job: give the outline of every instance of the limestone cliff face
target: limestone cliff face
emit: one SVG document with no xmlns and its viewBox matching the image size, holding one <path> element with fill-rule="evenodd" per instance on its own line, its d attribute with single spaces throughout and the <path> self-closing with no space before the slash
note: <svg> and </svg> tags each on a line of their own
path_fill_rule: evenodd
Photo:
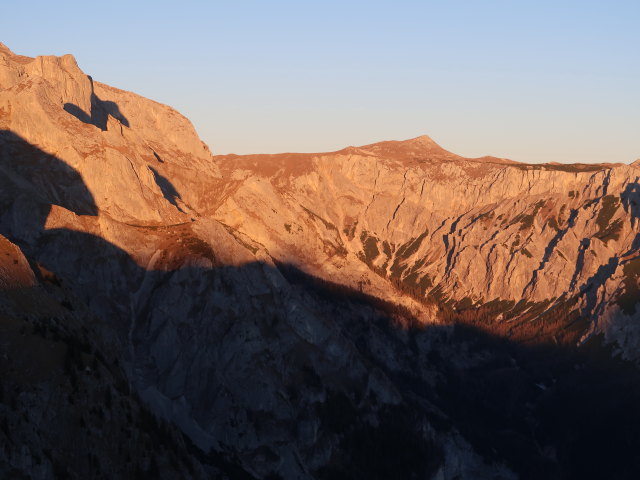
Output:
<svg viewBox="0 0 640 480">
<path fill-rule="evenodd" d="M 480 305 L 495 301 L 547 302 L 547 309 L 569 298 L 577 297 L 580 313 L 594 320 L 593 332 L 608 328 L 597 322 L 604 310 L 610 311 L 637 280 L 632 267 L 625 267 L 638 256 L 638 203 L 640 199 L 640 171 L 635 165 L 526 165 L 493 158 L 465 159 L 446 152 L 426 136 L 403 142 L 388 142 L 326 154 L 235 157 L 217 157 L 224 175 L 238 182 L 214 215 L 254 239 L 283 261 L 292 261 L 355 286 L 371 281 L 374 285 L 363 287 L 380 296 L 390 289 L 362 273 L 364 267 L 414 293 L 416 298 L 427 299 L 430 294 L 452 302 Z"/>
<path fill-rule="evenodd" d="M 9 131 L 56 158 L 76 171 L 92 197 L 90 203 L 105 216 L 120 222 L 152 224 L 186 221 L 190 200 L 196 204 L 206 197 L 206 191 L 183 187 L 180 178 L 206 178 L 216 176 L 216 171 L 209 150 L 199 139 L 189 121 L 172 109 L 135 95 L 94 82 L 80 70 L 72 56 L 27 58 L 14 55 L 4 47 L 0 49 L 2 69 L 0 100 L 0 128 Z M 52 169 L 49 176 L 59 175 L 61 168 Z"/>
<path fill-rule="evenodd" d="M 553 383 L 552 376 L 577 362 L 574 351 L 550 370 L 530 367 L 548 357 L 510 344 L 497 352 L 487 332 L 509 339 L 532 338 L 571 346 L 603 333 L 629 358 L 636 358 L 638 332 L 636 324 L 639 172 L 635 165 L 525 165 L 498 158 L 464 159 L 441 148 L 428 137 L 349 148 L 333 153 L 234 156 L 213 156 L 186 119 L 169 107 L 94 81 L 80 70 L 72 56 L 28 58 L 16 55 L 0 44 L 0 257 L 0 286 L 14 322 L 19 319 L 24 289 L 34 289 L 39 312 L 20 321 L 42 323 L 49 308 L 69 310 L 54 321 L 55 327 L 94 344 L 103 357 L 117 358 L 123 370 L 109 370 L 109 380 L 124 374 L 136 397 L 122 400 L 145 418 L 137 396 L 158 416 L 180 429 L 194 445 L 190 454 L 169 426 L 166 442 L 192 458 L 189 476 L 300 478 L 515 478 L 534 464 L 539 479 L 573 467 L 563 436 L 572 428 L 536 432 L 551 416 L 546 404 L 575 379 Z M 0 459 L 0 473 L 13 469 L 33 475 L 38 446 Z M 187 466 L 171 465 L 139 446 L 146 474 L 158 461 L 169 479 Z M 46 390 L 62 388 L 55 383 L 41 385 L 32 397 L 36 410 L 45 411 Z M 86 379 L 80 397 L 91 398 L 99 383 Z M 93 463 L 74 462 L 72 475 L 81 476 Z M 599 397 L 586 395 L 584 410 L 599 407 Z M 479 329 L 471 339 L 454 322 Z M 115 425 L 127 417 L 124 407 L 113 414 Z M 37 475 L 50 479 L 52 463 Z M 474 384 L 473 391 L 461 393 L 461 384 Z M 132 433 L 144 446 L 146 432 Z M 61 395 L 54 398 L 60 408 L 68 408 Z M 25 433 L 28 445 L 38 443 L 35 436 Z M 503 427 L 518 418 L 515 431 Z M 601 445 L 585 434 L 585 444 Z M 116 432 L 104 437 L 119 442 Z M 481 415 L 464 417 L 477 408 Z"/>
</svg>

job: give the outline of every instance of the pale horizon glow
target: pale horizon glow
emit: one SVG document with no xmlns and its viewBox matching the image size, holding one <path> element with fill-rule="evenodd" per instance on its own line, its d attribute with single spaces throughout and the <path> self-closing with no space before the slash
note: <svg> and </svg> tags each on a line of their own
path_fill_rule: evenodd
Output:
<svg viewBox="0 0 640 480">
<path fill-rule="evenodd" d="M 73 54 L 83 70 L 97 80 L 172 106 L 189 118 L 214 154 L 237 153 L 322 152 L 387 140 L 403 140 L 426 134 L 447 150 L 466 157 L 496 156 L 524 162 L 593 162 L 628 163 L 640 158 L 640 1 L 448 1 L 329 1 L 320 2 L 280 1 L 155 1 L 94 3 L 75 1 L 50 2 L 39 0 L 3 5 L 3 27 L 0 41 L 20 55 Z"/>
</svg>

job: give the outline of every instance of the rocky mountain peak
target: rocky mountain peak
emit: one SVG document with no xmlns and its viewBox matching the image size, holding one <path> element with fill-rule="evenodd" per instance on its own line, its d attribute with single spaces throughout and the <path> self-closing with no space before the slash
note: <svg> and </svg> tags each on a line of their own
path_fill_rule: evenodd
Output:
<svg viewBox="0 0 640 480">
<path fill-rule="evenodd" d="M 434 145 L 438 146 L 436 143 L 430 136 L 426 135 L 422 135 L 408 140 L 406 140 L 401 143 L 406 143 L 422 145 L 427 145 L 431 146 Z"/>
<path fill-rule="evenodd" d="M 588 478 L 579 473 L 606 459 L 609 469 L 597 478 L 626 478 L 609 470 L 637 452 L 640 440 L 619 427 L 640 431 L 640 380 L 609 374 L 623 370 L 595 368 L 580 346 L 595 347 L 603 359 L 611 350 L 626 360 L 639 362 L 640 192 L 636 165 L 521 164 L 493 158 L 467 159 L 447 151 L 427 136 L 321 153 L 212 156 L 187 119 L 168 106 L 90 79 L 70 56 L 19 57 L 3 46 L 0 52 L 0 413 L 9 419 L 0 430 L 0 476 L 87 478 L 98 471 L 122 478 L 137 465 L 140 478 L 192 478 L 443 478 L 560 478 Z M 90 455 L 74 455 L 78 442 L 91 446 Z M 189 439 L 190 450 L 181 441 L 177 429 Z M 187 469 L 178 459 L 194 460 Z"/>
<path fill-rule="evenodd" d="M 13 53 L 9 48 L 9 47 L 4 44 L 5 43 L 0 42 L 0 55 L 11 56 L 13 55 Z"/>
<path fill-rule="evenodd" d="M 398 160 L 408 161 L 428 158 L 432 160 L 449 160 L 462 158 L 450 152 L 449 152 L 436 143 L 432 138 L 426 135 L 423 135 L 412 139 L 401 141 L 385 141 L 367 145 L 360 147 L 362 150 L 370 152 L 376 155 Z"/>
</svg>

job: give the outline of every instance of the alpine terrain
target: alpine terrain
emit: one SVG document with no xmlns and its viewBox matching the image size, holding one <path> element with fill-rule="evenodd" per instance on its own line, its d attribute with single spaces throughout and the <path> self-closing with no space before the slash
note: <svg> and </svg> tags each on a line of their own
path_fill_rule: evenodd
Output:
<svg viewBox="0 0 640 480">
<path fill-rule="evenodd" d="M 496 157 L 464 158 L 447 151 L 427 136 L 315 154 L 213 155 L 186 118 L 167 106 L 103 84 L 82 72 L 71 55 L 24 58 L 0 44 L 0 478 L 451 479 L 529 479 L 640 478 L 640 161 L 630 164 L 524 164 Z"/>
</svg>

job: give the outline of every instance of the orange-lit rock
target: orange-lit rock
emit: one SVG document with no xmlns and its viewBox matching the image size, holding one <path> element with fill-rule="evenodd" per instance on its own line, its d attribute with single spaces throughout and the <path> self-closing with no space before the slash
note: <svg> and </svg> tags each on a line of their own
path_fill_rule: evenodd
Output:
<svg viewBox="0 0 640 480">
<path fill-rule="evenodd" d="M 620 410 L 635 423 L 640 388 L 632 374 L 603 387 L 590 381 L 607 377 L 574 346 L 603 334 L 615 353 L 636 361 L 640 339 L 638 300 L 640 187 L 638 164 L 528 165 L 493 157 L 467 159 L 446 151 L 427 136 L 315 154 L 213 156 L 187 119 L 166 105 L 91 80 L 70 55 L 31 58 L 15 55 L 0 43 L 0 308 L 0 353 L 10 359 L 0 365 L 13 398 L 29 399 L 24 409 L 0 406 L 11 428 L 0 428 L 0 443 L 31 448 L 0 450 L 0 471 L 49 478 L 62 457 L 77 478 L 91 477 L 101 450 L 112 477 L 161 469 L 168 477 L 215 478 L 373 478 L 390 467 L 396 478 L 558 478 L 559 472 L 580 472 L 572 454 L 589 466 L 591 447 L 617 465 L 608 444 L 635 445 L 606 416 L 590 430 L 605 397 L 626 399 Z M 90 447 L 89 457 L 65 455 L 72 441 Z M 61 439 L 35 433 L 33 412 L 45 432 L 64 431 Z M 144 408 L 168 423 L 157 426 Z M 178 430 L 202 453 L 187 448 Z M 119 445 L 133 445 L 129 460 Z M 605 441 L 589 435 L 604 431 Z"/>
</svg>

